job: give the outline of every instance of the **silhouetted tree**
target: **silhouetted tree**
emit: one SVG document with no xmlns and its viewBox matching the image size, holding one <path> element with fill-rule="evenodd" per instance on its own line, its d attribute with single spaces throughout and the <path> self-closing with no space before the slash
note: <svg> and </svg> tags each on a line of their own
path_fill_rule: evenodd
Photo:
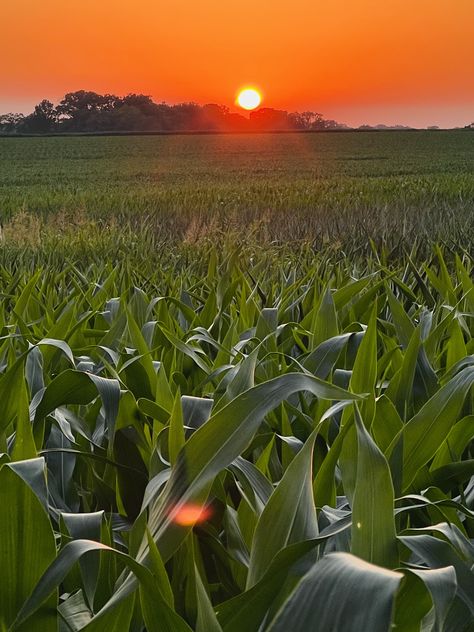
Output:
<svg viewBox="0 0 474 632">
<path fill-rule="evenodd" d="M 230 112 L 225 116 L 225 125 L 224 129 L 228 131 L 247 131 L 249 128 L 249 121 L 250 120 L 239 114 Z"/>
<path fill-rule="evenodd" d="M 149 95 L 131 93 L 123 97 L 110 94 L 102 95 L 92 91 L 79 90 L 74 92 L 67 93 L 56 107 L 49 101 L 45 100 L 38 104 L 30 115 L 6 114 L 0 117 L 0 132 L 7 133 L 34 132 L 39 133 L 55 131 L 63 132 L 128 131 L 221 131 L 272 130 L 299 129 L 303 130 L 322 129 L 333 129 L 341 127 L 336 121 L 327 121 L 318 113 L 308 111 L 301 113 L 289 113 L 271 108 L 262 108 L 251 113 L 249 118 L 230 111 L 228 107 L 212 103 L 201 106 L 193 102 L 172 105 L 154 102 Z"/>
<path fill-rule="evenodd" d="M 332 119 L 324 119 L 318 123 L 316 127 L 313 127 L 313 129 L 328 130 L 349 129 L 347 125 L 342 124 Z"/>
<path fill-rule="evenodd" d="M 321 129 L 324 121 L 322 114 L 310 111 L 306 111 L 301 113 L 297 112 L 291 113 L 289 115 L 289 119 L 291 127 L 298 129 L 306 130 L 317 129 Z"/>
<path fill-rule="evenodd" d="M 79 90 L 75 92 L 67 93 L 56 108 L 59 114 L 72 118 L 79 113 L 89 111 L 101 111 L 113 109 L 114 106 L 119 99 L 116 95 L 103 95 L 90 91 Z"/>
<path fill-rule="evenodd" d="M 58 118 L 56 110 L 54 106 L 50 101 L 45 99 L 35 106 L 33 113 L 24 118 L 21 125 L 21 130 L 36 133 L 43 133 L 52 131 L 55 128 Z"/>
<path fill-rule="evenodd" d="M 227 118 L 229 115 L 230 111 L 228 107 L 212 103 L 204 105 L 201 109 L 200 118 L 200 122 L 203 130 L 223 130 L 227 129 Z"/>
<path fill-rule="evenodd" d="M 186 103 L 181 103 L 171 107 L 171 112 L 174 129 L 179 130 L 185 130 L 194 131 L 199 130 L 199 120 L 201 111 L 201 107 L 197 104 L 193 102 Z"/>
<path fill-rule="evenodd" d="M 114 107 L 118 108 L 130 106 L 136 108 L 138 111 L 147 116 L 153 116 L 157 111 L 158 106 L 154 103 L 150 95 L 137 94 L 129 94 L 122 98 L 117 99 Z"/>
<path fill-rule="evenodd" d="M 57 113 L 61 120 L 65 129 L 91 131 L 104 129 L 104 123 L 107 121 L 107 117 L 102 117 L 101 114 L 112 111 L 119 100 L 117 96 L 108 94 L 104 95 L 89 91 L 80 90 L 75 92 L 67 93 L 59 104 L 56 109 Z"/>
<path fill-rule="evenodd" d="M 261 108 L 250 113 L 250 121 L 252 129 L 263 130 L 283 130 L 291 128 L 288 112 L 271 108 Z"/>
<path fill-rule="evenodd" d="M 0 131 L 4 133 L 13 133 L 19 131 L 24 121 L 25 117 L 23 114 L 13 113 L 7 113 L 0 116 Z"/>
</svg>

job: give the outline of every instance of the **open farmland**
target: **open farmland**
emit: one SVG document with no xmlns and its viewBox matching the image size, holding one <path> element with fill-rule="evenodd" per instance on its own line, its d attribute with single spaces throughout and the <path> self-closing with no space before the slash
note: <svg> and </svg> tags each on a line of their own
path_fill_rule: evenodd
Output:
<svg viewBox="0 0 474 632">
<path fill-rule="evenodd" d="M 474 628 L 474 285 L 473 281 L 474 135 L 466 132 L 234 136 L 0 138 L 0 195 L 4 237 L 0 250 L 0 507 L 0 566 L 7 579 L 0 585 L 0 630 L 155 632 L 342 632 L 471 632 Z"/>
<path fill-rule="evenodd" d="M 401 238 L 412 244 L 415 238 L 468 240 L 472 238 L 474 201 L 474 133 L 463 131 L 453 132 L 371 132 L 300 134 L 129 136 L 119 137 L 0 138 L 0 193 L 2 218 L 4 222 L 22 210 L 53 226 L 65 218 L 98 223 L 101 227 L 119 224 L 167 241 L 189 240 L 234 231 L 246 238 L 251 234 L 261 241 L 314 241 L 318 246 L 327 241 L 350 242 L 371 238 L 395 243 Z"/>
</svg>

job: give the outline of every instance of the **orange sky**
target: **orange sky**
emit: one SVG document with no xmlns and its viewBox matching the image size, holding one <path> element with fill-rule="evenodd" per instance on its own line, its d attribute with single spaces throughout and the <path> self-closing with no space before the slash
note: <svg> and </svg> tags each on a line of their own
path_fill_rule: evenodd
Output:
<svg viewBox="0 0 474 632">
<path fill-rule="evenodd" d="M 66 92 L 82 88 L 113 93 L 144 92 L 158 100 L 175 101 L 219 102 L 233 107 L 236 89 L 250 83 L 262 87 L 266 106 L 295 110 L 312 109 L 349 124 L 376 123 L 463 125 L 474 120 L 474 0 L 220 0 L 82 0 L 73 3 L 62 0 L 13 0 L 2 5 L 0 47 L 0 112 L 29 109 L 44 96 L 56 102 Z"/>
</svg>

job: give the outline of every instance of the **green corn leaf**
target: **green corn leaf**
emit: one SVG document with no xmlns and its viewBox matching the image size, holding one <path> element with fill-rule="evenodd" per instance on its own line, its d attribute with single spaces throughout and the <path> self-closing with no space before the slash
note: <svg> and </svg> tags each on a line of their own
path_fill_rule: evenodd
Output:
<svg viewBox="0 0 474 632">
<path fill-rule="evenodd" d="M 418 471 L 436 452 L 456 420 L 468 391 L 474 382 L 474 367 L 468 367 L 462 370 L 434 395 L 423 407 L 405 426 L 402 431 L 404 444 L 403 461 L 403 489 L 407 489 Z"/>
<path fill-rule="evenodd" d="M 172 467 L 175 463 L 179 452 L 184 445 L 185 439 L 182 404 L 179 390 L 176 395 L 173 409 L 171 414 L 169 428 L 169 457 Z"/>
<path fill-rule="evenodd" d="M 197 611 L 196 632 L 222 632 L 222 628 L 219 623 L 211 602 L 203 583 L 197 567 L 195 566 L 196 598 L 197 602 Z"/>
<path fill-rule="evenodd" d="M 388 464 L 383 454 L 376 445 L 367 431 L 356 406 L 355 408 L 355 418 L 358 446 L 356 482 L 352 507 L 352 539 L 351 550 L 353 554 L 371 563 L 388 568 L 395 568 L 398 564 L 398 556 L 394 516 L 394 491 Z"/>
<path fill-rule="evenodd" d="M 359 399 L 359 395 L 353 395 L 344 390 L 307 375 L 290 373 L 261 384 L 241 394 L 226 406 L 211 416 L 208 422 L 192 435 L 180 453 L 170 479 L 158 503 L 152 508 L 149 524 L 149 528 L 160 549 L 165 561 L 188 531 L 173 523 L 173 518 L 183 505 L 190 502 L 197 496 L 207 497 L 209 485 L 217 474 L 226 467 L 247 447 L 265 415 L 272 410 L 282 401 L 298 391 L 306 390 L 323 399 Z"/>
<path fill-rule="evenodd" d="M 278 553 L 273 559 L 266 573 L 256 585 L 230 600 L 219 605 L 216 609 L 218 619 L 225 632 L 238 632 L 243 629 L 253 632 L 258 632 L 261 623 L 276 597 L 281 592 L 282 586 L 289 575 L 301 578 L 305 571 L 307 564 L 312 565 L 314 561 L 313 553 L 317 546 L 338 535 L 346 532 L 350 526 L 350 519 L 346 518 L 334 523 L 321 532 L 319 536 L 312 540 L 290 545 Z M 310 558 L 306 565 L 303 562 L 309 554 Z"/>
<path fill-rule="evenodd" d="M 287 545 L 316 537 L 318 533 L 318 528 L 312 490 L 312 456 L 316 434 L 313 433 L 304 446 L 291 462 L 282 479 L 269 499 L 257 523 L 252 545 L 247 583 L 247 588 L 252 587 L 264 574 L 275 555 Z"/>
<path fill-rule="evenodd" d="M 389 632 L 392 620 L 394 600 L 403 575 L 365 562 L 347 553 L 333 553 L 324 557 L 305 575 L 267 628 L 270 632 L 305 632 L 312 629 L 320 629 L 326 632 L 339 632 L 343 629 L 347 632 L 359 632 L 364 629 L 373 632 Z"/>
<path fill-rule="evenodd" d="M 50 522 L 42 503 L 30 487 L 7 463 L 0 468 L 0 506 L 4 509 L 0 510 L 0 564 L 6 579 L 0 584 L 0 629 L 8 630 L 15 620 L 23 603 L 35 588 L 43 573 L 56 556 L 55 540 Z M 57 630 L 57 618 L 55 611 L 56 595 L 52 595 L 54 586 L 38 605 L 39 609 L 35 616 L 35 627 L 44 632 Z M 23 626 L 15 628 L 22 632 L 26 632 L 28 627 Z M 43 485 L 44 483 L 44 461 L 38 458 L 37 462 L 43 462 Z"/>
</svg>

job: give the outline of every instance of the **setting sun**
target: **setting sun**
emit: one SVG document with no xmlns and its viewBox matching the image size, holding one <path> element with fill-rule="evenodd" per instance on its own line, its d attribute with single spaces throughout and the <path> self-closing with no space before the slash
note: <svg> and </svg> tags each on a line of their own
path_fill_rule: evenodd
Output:
<svg viewBox="0 0 474 632">
<path fill-rule="evenodd" d="M 247 88 L 239 92 L 237 99 L 237 102 L 239 106 L 246 110 L 252 110 L 256 108 L 260 105 L 262 99 L 260 93 L 255 89 L 251 88 Z"/>
</svg>

